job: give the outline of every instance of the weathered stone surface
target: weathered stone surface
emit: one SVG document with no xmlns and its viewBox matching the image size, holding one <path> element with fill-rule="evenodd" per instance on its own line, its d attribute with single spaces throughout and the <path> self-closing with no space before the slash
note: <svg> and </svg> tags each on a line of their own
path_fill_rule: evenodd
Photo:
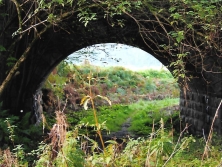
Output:
<svg viewBox="0 0 222 167">
<path fill-rule="evenodd" d="M 192 97 L 194 97 L 189 99 L 191 100 L 184 99 L 183 96 L 180 96 L 180 102 L 181 114 L 182 122 L 187 123 L 190 125 L 189 129 L 192 133 L 200 135 L 202 133 L 208 133 L 217 109 L 219 104 L 221 100 L 222 99 L 214 96 L 213 96 L 201 94 L 193 92 L 192 93 Z M 215 131 L 221 134 L 222 131 L 221 126 L 221 122 L 222 118 L 220 113 L 222 112 L 222 108 L 220 108 L 218 113 L 218 117 L 216 119 L 214 123 L 214 127 Z"/>
</svg>

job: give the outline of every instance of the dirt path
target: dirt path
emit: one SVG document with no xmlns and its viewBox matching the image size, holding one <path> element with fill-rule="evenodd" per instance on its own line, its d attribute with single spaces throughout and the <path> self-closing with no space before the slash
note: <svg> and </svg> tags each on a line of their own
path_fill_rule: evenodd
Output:
<svg viewBox="0 0 222 167">
<path fill-rule="evenodd" d="M 137 136 L 128 130 L 131 125 L 131 117 L 130 117 L 128 118 L 127 118 L 125 122 L 122 125 L 120 130 L 116 132 L 111 132 L 108 136 L 111 138 L 115 138 L 122 139 L 128 137 L 135 138 L 139 137 Z M 170 115 L 174 113 L 174 112 L 179 110 L 179 106 L 178 105 L 175 105 L 167 107 L 161 109 L 160 112 L 164 112 L 164 115 Z"/>
<path fill-rule="evenodd" d="M 112 138 L 115 138 L 113 137 L 118 138 L 133 137 L 135 136 L 135 135 L 127 129 L 130 127 L 131 123 L 131 118 L 129 117 L 122 125 L 120 130 L 116 132 L 111 132 L 109 136 Z"/>
</svg>

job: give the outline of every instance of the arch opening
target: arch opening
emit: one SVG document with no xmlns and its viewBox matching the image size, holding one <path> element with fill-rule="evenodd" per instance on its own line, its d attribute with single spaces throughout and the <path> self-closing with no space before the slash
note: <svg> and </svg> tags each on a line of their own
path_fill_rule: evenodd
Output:
<svg viewBox="0 0 222 167">
<path fill-rule="evenodd" d="M 64 98 L 63 105 L 65 104 L 65 100 L 68 101 L 66 106 L 68 110 L 75 112 L 85 109 L 79 105 L 84 98 L 90 94 L 89 90 L 90 88 L 94 98 L 97 95 L 104 97 L 99 100 L 95 100 L 96 107 L 109 106 L 109 101 L 114 105 L 121 104 L 128 105 L 134 103 L 144 103 L 141 101 L 149 101 L 178 98 L 176 99 L 178 104 L 179 93 L 179 87 L 171 74 L 166 67 L 164 68 L 162 63 L 161 63 L 150 55 L 143 51 L 133 47 L 121 44 L 109 43 L 110 44 L 94 45 L 85 49 L 83 49 L 71 55 L 50 74 L 45 86 L 44 92 L 45 94 L 43 98 L 50 97 L 56 101 L 56 97 L 64 93 L 63 98 Z M 44 109 L 53 112 L 53 109 L 46 105 Z M 144 68 L 147 62 L 151 64 L 148 68 Z M 51 99 L 44 99 L 49 104 Z M 173 106 L 175 109 L 180 110 L 177 103 L 177 107 Z M 174 99 L 172 103 L 169 102 L 170 106 L 175 103 Z M 57 93 L 53 98 L 52 92 Z M 138 65 L 135 62 L 139 59 Z M 148 110 L 146 114 L 151 114 Z M 89 86 L 89 77 L 91 78 Z M 59 80 L 59 84 L 55 82 Z M 53 88 L 53 91 L 49 90 Z M 59 99 L 62 100 L 61 96 Z"/>
</svg>

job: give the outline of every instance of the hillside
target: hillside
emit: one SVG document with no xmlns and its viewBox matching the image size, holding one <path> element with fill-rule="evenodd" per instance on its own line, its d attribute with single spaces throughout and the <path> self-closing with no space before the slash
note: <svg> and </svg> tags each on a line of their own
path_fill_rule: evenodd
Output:
<svg viewBox="0 0 222 167">
<path fill-rule="evenodd" d="M 179 93 L 178 86 L 176 82 L 170 73 L 166 70 L 155 70 L 135 71 L 131 71 L 121 67 L 102 68 L 97 66 L 93 66 L 89 64 L 78 66 L 67 64 L 64 62 L 58 66 L 49 77 L 45 84 L 43 91 L 48 98 L 45 99 L 45 109 L 52 107 L 57 107 L 51 102 L 56 100 L 59 97 L 61 101 L 67 98 L 68 102 L 67 107 L 71 110 L 79 110 L 81 106 L 79 106 L 81 99 L 85 96 L 89 94 L 89 88 L 94 96 L 99 95 L 107 97 L 113 104 L 128 104 L 136 102 L 139 100 L 150 100 L 163 99 L 166 97 L 175 98 L 179 97 Z M 107 104 L 105 102 L 100 100 L 95 101 L 96 106 Z"/>
</svg>

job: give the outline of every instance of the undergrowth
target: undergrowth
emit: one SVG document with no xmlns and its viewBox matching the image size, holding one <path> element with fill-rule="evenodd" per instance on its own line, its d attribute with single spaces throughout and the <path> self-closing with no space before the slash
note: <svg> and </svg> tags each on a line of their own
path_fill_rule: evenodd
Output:
<svg viewBox="0 0 222 167">
<path fill-rule="evenodd" d="M 34 150 L 29 153 L 25 153 L 22 146 L 15 146 L 13 150 L 7 149 L 0 152 L 0 164 L 7 167 L 16 166 L 14 167 L 25 166 L 35 166 L 40 167 L 44 166 L 73 167 L 100 167 L 109 166 L 118 167 L 122 166 L 133 167 L 139 167 L 144 166 L 148 167 L 157 166 L 155 167 L 164 166 L 172 167 L 177 166 L 182 167 L 201 166 L 205 167 L 210 166 L 216 166 L 221 164 L 221 156 L 219 148 L 215 146 L 211 146 L 210 156 L 202 161 L 201 157 L 205 143 L 202 139 L 197 139 L 185 133 L 186 129 L 183 130 L 177 140 L 174 140 L 167 129 L 165 129 L 163 119 L 160 120 L 159 127 L 153 128 L 151 133 L 146 137 L 140 137 L 136 139 L 128 138 L 119 143 L 115 140 L 111 140 L 105 141 L 106 145 L 104 149 L 100 148 L 98 142 L 90 138 L 85 134 L 81 134 L 80 131 L 88 126 L 82 124 L 78 125 L 72 130 L 68 130 L 66 126 L 67 124 L 64 113 L 59 110 L 56 118 L 57 120 L 55 125 L 57 129 L 53 128 L 49 134 L 48 143 L 41 142 L 37 150 Z M 36 159 L 31 165 L 26 159 L 29 154 L 37 157 Z"/>
<path fill-rule="evenodd" d="M 134 110 L 134 114 L 132 116 L 132 121 L 131 125 L 129 129 L 138 135 L 147 135 L 151 133 L 152 131 L 152 127 L 153 125 L 158 127 L 160 123 L 158 123 L 161 118 L 163 118 L 164 122 L 168 122 L 167 126 L 168 128 L 173 125 L 170 124 L 171 120 L 174 120 L 173 123 L 178 126 L 180 125 L 179 114 L 179 106 L 178 108 L 179 103 L 179 99 L 177 98 L 175 99 L 166 99 L 162 100 L 146 101 L 139 101 L 136 103 L 129 105 L 130 110 Z"/>
<path fill-rule="evenodd" d="M 65 65 L 64 71 L 58 68 L 57 75 L 50 78 L 48 83 L 50 87 L 60 76 L 63 77 L 58 87 L 54 89 L 56 96 L 63 100 L 64 97 L 69 98 L 63 106 L 58 106 L 54 113 L 46 114 L 47 126 L 43 132 L 42 127 L 33 126 L 28 123 L 28 114 L 23 117 L 22 121 L 18 122 L 18 118 L 13 116 L 7 117 L 6 111 L 1 110 L 2 103 L 0 103 L 0 128 L 1 132 L 0 139 L 1 144 L 0 155 L 0 167 L 21 167 L 35 166 L 40 167 L 44 166 L 51 167 L 118 167 L 122 166 L 129 167 L 154 167 L 167 166 L 172 167 L 176 166 L 181 167 L 199 167 L 218 166 L 222 165 L 221 154 L 221 140 L 219 136 L 210 134 L 208 140 L 204 138 L 195 138 L 187 133 L 188 125 L 183 129 L 180 128 L 180 119 L 177 106 L 179 102 L 177 98 L 166 98 L 161 96 L 154 99 L 156 90 L 165 90 L 165 94 L 169 85 L 169 75 L 163 71 L 160 75 L 154 71 L 146 72 L 141 72 L 142 77 L 130 71 L 126 72 L 121 68 L 115 68 L 107 72 L 102 73 L 98 73 L 99 69 L 97 67 L 94 76 L 92 72 L 95 68 L 84 68 L 83 73 L 79 70 L 75 71 L 81 74 L 79 78 L 73 75 L 67 79 L 63 75 L 68 75 L 69 68 Z M 131 118 L 131 127 L 128 129 L 141 137 L 133 138 L 129 136 L 123 139 L 112 138 L 105 140 L 102 132 L 117 131 L 127 118 Z M 75 86 L 80 87 L 81 104 L 86 111 L 70 112 L 69 100 L 76 100 Z M 75 97 L 70 98 L 70 95 L 61 95 L 66 82 L 75 87 L 66 87 L 66 91 L 70 94 L 71 90 Z M 117 103 L 124 102 L 124 104 L 117 104 L 110 106 L 104 106 L 106 103 L 111 104 L 114 99 Z M 97 97 L 105 101 L 101 107 L 97 104 Z M 142 100 L 138 101 L 138 97 L 134 97 L 133 93 L 140 97 L 145 97 L 146 101 Z M 143 93 L 149 91 L 153 96 L 143 96 Z M 111 89 L 112 97 L 108 92 L 104 92 L 107 88 Z M 172 97 L 178 97 L 178 92 L 176 91 Z M 74 79 L 82 82 L 73 83 Z M 94 87 L 99 82 L 100 87 Z M 159 81 L 158 77 L 164 77 Z M 85 82 L 87 77 L 89 82 Z M 56 119 L 51 119 L 53 115 Z M 36 141 L 40 143 L 36 146 Z M 169 91 L 176 90 L 176 85 L 174 89 Z M 129 97 L 126 101 L 126 96 Z"/>
<path fill-rule="evenodd" d="M 78 111 L 80 109 L 78 105 L 80 100 L 88 93 L 89 86 L 93 94 L 99 94 L 107 97 L 111 100 L 113 104 L 125 104 L 137 102 L 140 99 L 149 100 L 162 99 L 166 97 L 176 98 L 179 97 L 179 90 L 178 85 L 175 81 L 170 72 L 166 70 L 156 70 L 134 71 L 128 70 L 122 67 L 105 68 L 94 66 L 89 64 L 78 66 L 70 64 L 63 62 L 50 75 L 44 85 L 44 90 L 47 89 L 44 101 L 45 103 L 44 109 L 52 112 L 51 109 L 57 99 L 57 95 L 62 100 L 68 99 L 67 109 Z M 97 99 L 95 102 L 95 106 L 103 105 L 107 105 L 102 101 Z M 87 83 L 89 73 L 93 74 L 92 75 L 91 86 Z M 60 68 L 60 66 L 64 66 L 64 68 Z"/>
<path fill-rule="evenodd" d="M 106 122 L 106 125 L 109 130 L 114 132 L 119 130 L 121 127 L 121 126 L 129 116 L 130 114 L 134 112 L 134 110 L 131 110 L 128 105 L 113 105 L 111 106 L 104 106 L 98 107 L 97 112 L 98 117 L 98 121 L 101 125 L 104 122 Z M 82 113 L 77 113 L 81 116 L 78 117 L 80 118 L 79 122 L 93 124 L 94 122 L 94 118 L 93 113 L 91 109 L 90 109 L 86 111 L 82 111 Z M 76 121 L 71 117 L 69 117 L 69 121 Z M 72 115 L 76 113 L 70 113 Z"/>
<path fill-rule="evenodd" d="M 45 141 L 40 142 L 38 148 L 29 152 L 25 151 L 23 145 L 14 145 L 12 149 L 8 148 L 0 151 L 0 166 L 9 167 L 13 166 L 18 167 L 22 166 L 26 167 L 31 166 L 43 167 L 41 166 L 56 167 L 102 167 L 107 166 L 118 167 L 122 166 L 133 167 L 142 167 L 140 166 L 151 167 L 167 166 L 171 167 L 176 166 L 182 167 L 201 166 L 205 167 L 212 166 L 218 166 L 222 163 L 220 151 L 221 144 L 220 140 L 212 140 L 212 143 L 209 147 L 209 156 L 202 159 L 205 144 L 205 140 L 202 138 L 197 139 L 186 133 L 188 127 L 185 127 L 178 136 L 173 136 L 171 129 L 166 127 L 165 122 L 163 118 L 153 123 L 151 131 L 146 137 L 139 137 L 135 139 L 130 137 L 123 139 L 120 143 L 117 139 L 112 139 L 105 141 L 105 145 L 102 148 L 100 142 L 92 138 L 89 134 L 93 132 L 97 135 L 99 131 L 104 130 L 105 124 L 97 124 L 83 123 L 76 125 L 70 130 L 66 115 L 63 111 L 56 111 L 56 121 L 48 134 Z M 7 124 L 9 133 L 11 137 L 9 137 L 10 141 L 13 142 L 14 131 L 10 129 L 12 125 Z M 177 100 L 169 101 L 161 105 L 164 107 L 177 102 Z M 148 106 L 146 103 L 140 102 L 142 110 Z M 158 106 L 159 101 L 155 101 L 155 106 Z M 154 112 L 156 109 L 153 105 Z M 32 161 L 29 160 L 31 156 Z"/>
</svg>

